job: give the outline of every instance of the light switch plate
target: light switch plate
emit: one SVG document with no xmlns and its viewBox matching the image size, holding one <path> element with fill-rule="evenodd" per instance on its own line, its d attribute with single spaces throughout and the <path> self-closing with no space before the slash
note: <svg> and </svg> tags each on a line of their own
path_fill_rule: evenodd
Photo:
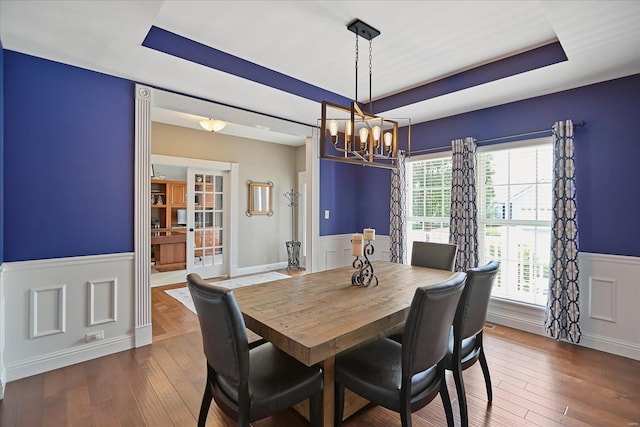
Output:
<svg viewBox="0 0 640 427">
<path fill-rule="evenodd" d="M 330 212 L 329 210 L 325 210 L 324 213 L 324 219 L 327 220 L 328 220 L 330 216 Z"/>
</svg>

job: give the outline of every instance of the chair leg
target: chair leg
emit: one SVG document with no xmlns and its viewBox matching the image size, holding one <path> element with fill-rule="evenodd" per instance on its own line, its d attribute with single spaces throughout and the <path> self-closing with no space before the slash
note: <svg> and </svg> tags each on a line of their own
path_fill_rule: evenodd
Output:
<svg viewBox="0 0 640 427">
<path fill-rule="evenodd" d="M 456 387 L 457 395 L 459 404 L 460 412 L 460 419 L 462 427 L 468 427 L 468 417 L 467 408 L 466 397 L 463 379 L 462 374 L 462 368 L 459 361 L 455 363 L 452 371 Z"/>
<path fill-rule="evenodd" d="M 320 391 L 310 396 L 309 401 L 309 415 L 310 423 L 311 427 L 320 427 L 321 423 L 322 398 L 322 392 Z"/>
<path fill-rule="evenodd" d="M 342 423 L 344 408 L 344 386 L 336 382 L 334 389 L 334 427 L 340 427 Z"/>
<path fill-rule="evenodd" d="M 401 427 L 411 427 L 412 425 L 410 397 L 409 393 L 401 393 L 400 402 L 400 406 L 399 410 L 401 419 Z"/>
<path fill-rule="evenodd" d="M 207 374 L 207 380 L 204 392 L 200 410 L 198 421 L 198 427 L 205 427 L 208 413 L 213 396 L 211 386 L 211 382 L 210 373 Z"/>
<path fill-rule="evenodd" d="M 492 388 L 490 376 L 488 367 L 486 359 L 484 352 L 483 347 L 481 347 L 479 357 L 480 364 L 481 366 L 485 381 L 487 393 L 488 402 L 492 402 Z"/>
<path fill-rule="evenodd" d="M 447 422 L 447 427 L 454 427 L 454 419 L 452 407 L 450 398 L 447 387 L 445 375 L 443 374 L 440 385 L 440 394 L 443 405 L 445 411 Z"/>
</svg>

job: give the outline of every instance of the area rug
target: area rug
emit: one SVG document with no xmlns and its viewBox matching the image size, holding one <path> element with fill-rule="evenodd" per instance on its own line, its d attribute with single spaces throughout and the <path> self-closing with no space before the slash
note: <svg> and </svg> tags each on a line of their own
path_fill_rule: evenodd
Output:
<svg viewBox="0 0 640 427">
<path fill-rule="evenodd" d="M 244 276 L 222 281 L 212 282 L 213 284 L 231 289 L 266 282 L 290 278 L 290 276 L 275 272 L 268 272 L 248 276 Z M 192 300 L 191 295 L 187 287 L 165 290 L 166 293 L 177 300 L 194 313 L 196 313 L 195 307 Z"/>
</svg>

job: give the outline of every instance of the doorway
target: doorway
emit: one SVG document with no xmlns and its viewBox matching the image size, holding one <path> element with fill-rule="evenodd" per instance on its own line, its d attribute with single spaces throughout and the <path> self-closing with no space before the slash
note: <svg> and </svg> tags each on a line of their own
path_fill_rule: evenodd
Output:
<svg viewBox="0 0 640 427">
<path fill-rule="evenodd" d="M 231 215 L 232 207 L 228 200 L 237 200 L 238 184 L 237 164 L 199 159 L 151 154 L 152 171 L 156 182 L 158 180 L 176 183 L 185 182 L 184 208 L 186 212 L 186 221 L 178 218 L 178 212 L 169 212 L 182 210 L 182 205 L 178 208 L 166 208 L 172 220 L 166 220 L 171 232 L 185 235 L 181 242 L 183 267 L 161 272 L 152 264 L 150 271 L 150 281 L 151 287 L 185 282 L 187 273 L 195 272 L 206 278 L 231 275 L 231 263 L 237 250 L 231 243 L 231 236 L 237 233 L 237 217 Z M 154 220 L 152 208 L 150 220 Z M 211 186 L 203 185 L 211 181 Z M 155 230 L 151 229 L 152 236 Z"/>
</svg>

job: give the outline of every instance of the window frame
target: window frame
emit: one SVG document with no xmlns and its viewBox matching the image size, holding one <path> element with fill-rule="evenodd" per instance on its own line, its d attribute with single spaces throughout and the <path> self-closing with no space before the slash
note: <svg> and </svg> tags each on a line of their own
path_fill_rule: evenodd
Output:
<svg viewBox="0 0 640 427">
<path fill-rule="evenodd" d="M 478 264 L 483 265 L 492 260 L 492 258 L 485 258 L 485 249 L 486 241 L 480 231 L 488 224 L 497 225 L 540 227 L 547 227 L 551 233 L 552 223 L 552 218 L 544 220 L 488 219 L 484 214 L 483 206 L 478 201 Z M 478 154 L 497 152 L 522 148 L 533 149 L 538 147 L 551 145 L 552 150 L 553 139 L 551 135 L 546 137 L 536 138 L 482 146 L 478 146 L 476 152 Z M 493 294 L 493 291 L 491 297 L 494 300 L 531 307 L 537 309 L 544 308 L 547 300 L 543 298 L 544 302 L 538 303 L 521 300 Z M 477 165 L 476 174 L 477 181 L 480 181 L 481 177 L 480 165 Z M 550 269 L 549 264 L 546 269 Z M 546 250 L 550 251 L 550 247 Z"/>
<path fill-rule="evenodd" d="M 476 151 L 478 154 L 523 148 L 533 148 L 554 143 L 551 135 L 539 138 L 533 138 L 508 142 L 483 145 L 478 146 Z M 546 220 L 529 220 L 497 219 L 487 220 L 483 214 L 483 208 L 478 202 L 478 231 L 483 230 L 486 224 L 522 225 L 540 227 L 548 227 L 551 231 L 552 219 Z M 411 243 L 410 239 L 412 232 L 411 227 L 413 222 L 420 221 L 433 222 L 434 217 L 416 217 L 412 215 L 413 194 L 412 182 L 407 175 L 407 187 L 406 214 L 407 252 L 407 262 L 409 262 L 411 253 Z M 492 295 L 491 299 L 503 308 L 511 304 L 520 310 L 524 307 L 530 307 L 535 318 L 539 318 L 540 313 L 544 308 L 543 303 L 536 303 L 499 296 Z M 452 158 L 452 150 L 447 150 L 414 157 L 407 161 L 407 170 L 414 162 Z M 478 240 L 478 249 L 479 265 L 485 264 L 490 260 L 485 258 L 485 240 L 479 233 Z M 480 169 L 476 170 L 476 178 L 480 181 Z"/>
<path fill-rule="evenodd" d="M 412 234 L 411 223 L 417 221 L 434 222 L 436 219 L 445 217 L 418 217 L 410 215 L 413 204 L 412 203 L 412 198 L 408 195 L 413 193 L 413 188 L 408 188 L 408 193 L 406 199 L 406 204 L 405 208 L 407 213 L 405 219 L 406 224 L 405 231 L 407 238 L 407 257 L 406 262 L 409 263 L 411 258 L 412 248 L 411 244 L 413 240 L 409 241 L 408 237 Z M 412 167 L 410 164 L 423 161 L 443 159 L 452 159 L 452 150 L 441 151 L 412 157 L 406 161 L 405 170 L 408 170 L 408 167 Z M 407 186 L 412 185 L 408 175 L 406 178 Z"/>
</svg>

